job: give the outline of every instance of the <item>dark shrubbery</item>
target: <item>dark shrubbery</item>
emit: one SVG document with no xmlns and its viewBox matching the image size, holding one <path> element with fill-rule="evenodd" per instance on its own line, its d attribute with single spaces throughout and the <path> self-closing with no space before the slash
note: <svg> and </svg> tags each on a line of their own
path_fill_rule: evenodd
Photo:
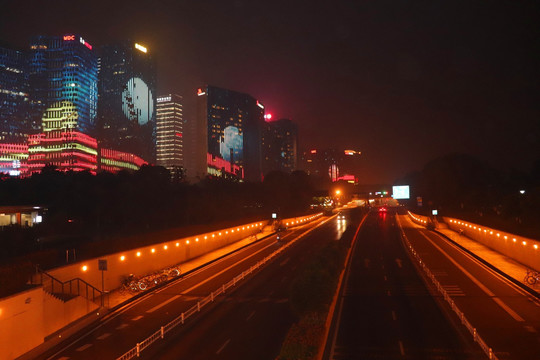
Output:
<svg viewBox="0 0 540 360">
<path fill-rule="evenodd" d="M 299 321 L 291 327 L 284 342 L 278 359 L 282 360 L 305 359 L 315 359 L 323 338 L 327 313 L 336 290 L 339 277 L 344 265 L 345 258 L 354 234 L 354 228 L 349 226 L 339 241 L 333 241 L 326 245 L 318 254 L 314 261 L 300 271 L 294 280 L 290 290 L 290 301 L 292 309 L 299 317 Z"/>
</svg>

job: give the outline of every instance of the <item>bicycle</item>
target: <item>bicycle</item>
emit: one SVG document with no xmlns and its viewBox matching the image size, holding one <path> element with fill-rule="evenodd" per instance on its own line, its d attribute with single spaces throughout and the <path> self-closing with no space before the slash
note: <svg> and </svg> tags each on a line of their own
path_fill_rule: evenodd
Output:
<svg viewBox="0 0 540 360">
<path fill-rule="evenodd" d="M 139 286 L 138 284 L 139 282 L 133 274 L 128 274 L 130 275 L 125 276 L 122 282 L 122 284 L 120 288 L 120 292 L 123 294 L 127 292 L 133 293 L 139 291 Z"/>
<path fill-rule="evenodd" d="M 540 272 L 533 270 L 527 269 L 527 273 L 524 279 L 524 282 L 530 285 L 534 285 L 538 282 L 540 282 Z"/>
</svg>

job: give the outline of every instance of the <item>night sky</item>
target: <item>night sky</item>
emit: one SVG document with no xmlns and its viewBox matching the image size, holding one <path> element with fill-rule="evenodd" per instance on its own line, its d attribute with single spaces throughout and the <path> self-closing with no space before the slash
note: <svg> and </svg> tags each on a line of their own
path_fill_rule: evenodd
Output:
<svg viewBox="0 0 540 360">
<path fill-rule="evenodd" d="M 60 35 L 77 32 L 94 46 L 128 38 L 146 45 L 158 61 L 158 93 L 175 92 L 185 97 L 185 120 L 193 120 L 196 88 L 206 83 L 250 94 L 264 103 L 275 118 L 289 118 L 299 125 L 301 148 L 332 147 L 362 150 L 360 183 L 388 183 L 414 170 L 420 170 L 427 161 L 452 152 L 469 153 L 499 168 L 528 171 L 540 156 L 539 43 L 538 9 L 533 1 L 439 0 L 419 1 L 243 1 L 210 0 L 188 1 L 4 1 L 0 11 L 0 45 L 25 49 L 32 34 Z"/>
</svg>

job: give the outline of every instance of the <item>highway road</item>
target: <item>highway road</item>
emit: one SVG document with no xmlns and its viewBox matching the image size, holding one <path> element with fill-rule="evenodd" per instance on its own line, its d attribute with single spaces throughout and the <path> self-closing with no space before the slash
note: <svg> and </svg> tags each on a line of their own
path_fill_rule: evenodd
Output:
<svg viewBox="0 0 540 360">
<path fill-rule="evenodd" d="M 538 302 L 481 264 L 453 246 L 438 234 L 416 226 L 407 220 L 407 216 L 399 216 L 400 222 L 396 219 L 395 208 L 386 213 L 371 212 L 360 230 L 339 296 L 334 318 L 325 352 L 325 359 L 482 359 L 487 357 L 436 289 L 420 276 L 422 272 L 409 257 L 400 239 L 400 223 L 403 227 L 404 233 L 423 260 L 487 344 L 494 349 L 494 354 L 500 359 L 540 359 L 540 308 Z"/>
<path fill-rule="evenodd" d="M 39 359 L 59 360 L 78 359 L 116 359 L 163 325 L 175 318 L 222 285 L 283 245 L 283 242 L 276 242 L 276 236 L 271 236 L 207 266 L 142 297 L 90 327 L 76 337 L 54 348 L 42 355 Z M 196 353 L 215 352 L 224 344 L 218 344 L 215 350 L 204 344 L 219 341 L 219 335 L 227 336 L 241 320 L 249 325 L 257 324 L 247 332 L 252 337 L 261 337 L 263 344 L 267 337 L 258 335 L 266 333 L 268 329 L 281 329 L 280 335 L 267 343 L 274 353 L 279 349 L 280 343 L 294 318 L 288 311 L 287 296 L 287 283 L 283 278 L 290 281 L 295 268 L 299 265 L 299 259 L 307 259 L 309 252 L 314 250 L 324 242 L 338 238 L 343 228 L 329 223 L 312 232 L 324 233 L 313 241 L 313 236 L 307 236 L 294 244 L 267 266 L 280 270 L 280 277 L 269 276 L 265 267 L 254 274 L 237 288 L 232 297 L 218 298 L 215 303 L 186 321 L 186 326 L 176 333 L 180 334 L 188 328 L 187 336 L 175 335 L 174 345 L 178 342 L 178 336 L 185 342 L 198 341 L 197 347 L 186 346 L 186 350 Z M 252 310 L 229 324 L 229 330 L 225 332 L 223 326 L 215 327 L 208 325 L 222 318 L 232 320 L 237 314 L 233 308 L 247 309 L 246 302 L 252 302 Z M 283 241 L 290 241 L 303 233 L 320 225 L 321 220 L 287 232 Z M 239 347 L 234 341 L 221 351 L 227 353 L 236 348 L 245 351 L 245 347 Z M 265 324 L 258 323 L 263 316 L 272 321 Z M 244 289 L 254 289 L 252 295 Z M 275 311 L 280 311 L 280 316 L 275 316 Z M 155 349 L 153 345 L 144 352 Z M 195 341 L 196 333 L 201 336 Z M 156 344 L 156 351 L 162 349 Z M 252 349 L 259 351 L 259 346 Z M 303 252 L 295 249 L 302 248 Z"/>
<path fill-rule="evenodd" d="M 540 302 L 528 293 L 504 278 L 436 233 L 413 225 L 406 216 L 399 216 L 405 234 L 426 265 L 435 275 L 437 279 L 451 295 L 455 303 L 488 346 L 492 348 L 495 355 L 501 360 L 512 359 L 540 360 Z"/>
<path fill-rule="evenodd" d="M 432 296 L 431 289 L 425 286 L 401 244 L 399 231 L 393 211 L 379 213 L 376 209 L 369 214 L 359 232 L 354 246 L 351 261 L 346 273 L 337 304 L 333 325 L 331 329 L 325 353 L 325 359 L 475 359 L 481 356 L 480 350 L 458 332 Z"/>
<path fill-rule="evenodd" d="M 172 337 L 167 339 L 144 354 L 143 359 L 250 359 L 271 360 L 276 359 L 288 330 L 297 319 L 289 304 L 289 289 L 295 276 L 327 242 L 339 240 L 348 225 L 353 226 L 358 223 L 359 210 L 356 214 L 350 214 L 347 221 L 338 221 L 334 218 L 324 225 L 310 233 L 260 271 L 253 280 L 248 282 L 226 297 L 210 311 L 204 314 L 189 326 L 181 329 Z M 297 234 L 291 234 L 285 238 L 286 242 Z"/>
</svg>

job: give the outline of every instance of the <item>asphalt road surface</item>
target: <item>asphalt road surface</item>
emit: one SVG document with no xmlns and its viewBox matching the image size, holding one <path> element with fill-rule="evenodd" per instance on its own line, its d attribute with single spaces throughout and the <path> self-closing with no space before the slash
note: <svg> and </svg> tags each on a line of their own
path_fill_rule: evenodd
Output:
<svg viewBox="0 0 540 360">
<path fill-rule="evenodd" d="M 472 337 L 436 289 L 420 276 L 421 271 L 410 259 L 402 244 L 400 236 L 400 225 L 415 250 L 478 333 L 499 359 L 540 359 L 540 307 L 538 301 L 435 233 L 414 225 L 403 215 L 396 221 L 395 208 L 386 213 L 371 212 L 360 230 L 337 306 L 335 319 L 325 353 L 325 359 L 488 359 L 485 353 L 472 341 Z"/>
</svg>

